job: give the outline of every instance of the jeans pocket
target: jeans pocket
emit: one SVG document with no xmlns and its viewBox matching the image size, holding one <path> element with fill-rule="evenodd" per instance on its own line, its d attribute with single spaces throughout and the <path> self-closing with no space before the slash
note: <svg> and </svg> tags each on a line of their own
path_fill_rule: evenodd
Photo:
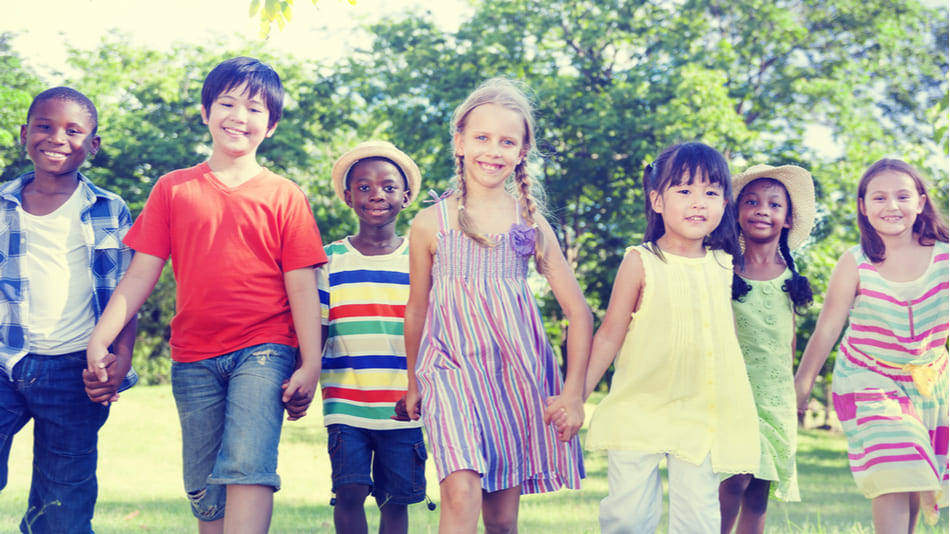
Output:
<svg viewBox="0 0 950 534">
<path fill-rule="evenodd" d="M 425 481 L 425 463 L 428 457 L 424 441 L 420 440 L 413 445 L 413 464 L 411 481 L 412 485 L 412 492 L 415 494 L 425 491 L 426 484 Z"/>
</svg>

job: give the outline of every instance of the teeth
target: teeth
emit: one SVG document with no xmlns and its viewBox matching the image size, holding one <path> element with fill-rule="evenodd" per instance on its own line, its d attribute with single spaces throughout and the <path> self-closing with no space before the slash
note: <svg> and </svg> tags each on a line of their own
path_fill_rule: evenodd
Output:
<svg viewBox="0 0 950 534">
<path fill-rule="evenodd" d="M 230 128 L 224 128 L 225 131 L 233 135 L 244 135 L 244 132 L 242 131 Z"/>
<path fill-rule="evenodd" d="M 66 154 L 61 153 L 57 152 L 41 151 L 42 154 L 51 159 L 56 159 L 60 160 L 62 159 L 66 159 Z"/>
</svg>

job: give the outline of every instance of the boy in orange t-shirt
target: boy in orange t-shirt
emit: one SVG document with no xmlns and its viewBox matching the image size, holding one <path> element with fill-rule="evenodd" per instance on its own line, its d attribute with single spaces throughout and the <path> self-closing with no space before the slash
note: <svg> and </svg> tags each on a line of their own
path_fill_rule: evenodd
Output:
<svg viewBox="0 0 950 534">
<path fill-rule="evenodd" d="M 202 117 L 212 136 L 212 153 L 207 162 L 162 176 L 153 188 L 146 205 L 123 241 L 137 252 L 90 338 L 87 353 L 89 370 L 101 374 L 113 357 L 106 349 L 125 323 L 133 317 L 155 285 L 166 260 L 171 257 L 177 285 L 176 314 L 171 324 L 172 384 L 182 429 L 185 488 L 202 532 L 229 530 L 239 526 L 249 532 L 267 532 L 273 505 L 273 493 L 281 486 L 275 463 L 284 408 L 292 421 L 306 414 L 320 374 L 320 315 L 313 267 L 327 262 L 320 236 L 304 193 L 295 184 L 259 166 L 255 154 L 262 140 L 273 135 L 282 112 L 283 90 L 277 73 L 254 58 L 238 57 L 219 64 L 207 76 L 202 91 Z M 299 340 L 300 361 L 295 371 L 295 355 Z"/>
</svg>

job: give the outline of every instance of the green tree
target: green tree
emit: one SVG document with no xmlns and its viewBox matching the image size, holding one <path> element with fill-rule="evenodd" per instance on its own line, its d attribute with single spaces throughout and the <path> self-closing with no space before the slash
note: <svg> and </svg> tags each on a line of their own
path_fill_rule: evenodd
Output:
<svg viewBox="0 0 950 534">
<path fill-rule="evenodd" d="M 13 35 L 9 33 L 0 33 L 0 168 L 2 172 L 0 180 L 8 180 L 30 168 L 29 161 L 19 148 L 19 138 L 20 126 L 26 122 L 26 114 L 33 96 L 44 89 L 41 81 L 36 75 L 23 61 L 22 57 L 13 50 L 10 44 Z"/>
</svg>

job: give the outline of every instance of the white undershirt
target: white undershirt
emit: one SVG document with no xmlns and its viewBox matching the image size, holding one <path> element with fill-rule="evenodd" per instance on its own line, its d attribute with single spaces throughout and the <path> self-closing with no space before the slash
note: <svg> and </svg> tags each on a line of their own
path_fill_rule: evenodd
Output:
<svg viewBox="0 0 950 534">
<path fill-rule="evenodd" d="M 51 213 L 43 216 L 33 215 L 18 207 L 21 225 L 26 237 L 26 273 L 29 280 L 29 305 L 25 325 L 29 335 L 29 352 L 52 355 L 63 354 L 84 349 L 95 323 L 93 304 L 93 284 L 87 248 L 82 235 L 80 215 L 80 185 L 64 204 Z"/>
</svg>

